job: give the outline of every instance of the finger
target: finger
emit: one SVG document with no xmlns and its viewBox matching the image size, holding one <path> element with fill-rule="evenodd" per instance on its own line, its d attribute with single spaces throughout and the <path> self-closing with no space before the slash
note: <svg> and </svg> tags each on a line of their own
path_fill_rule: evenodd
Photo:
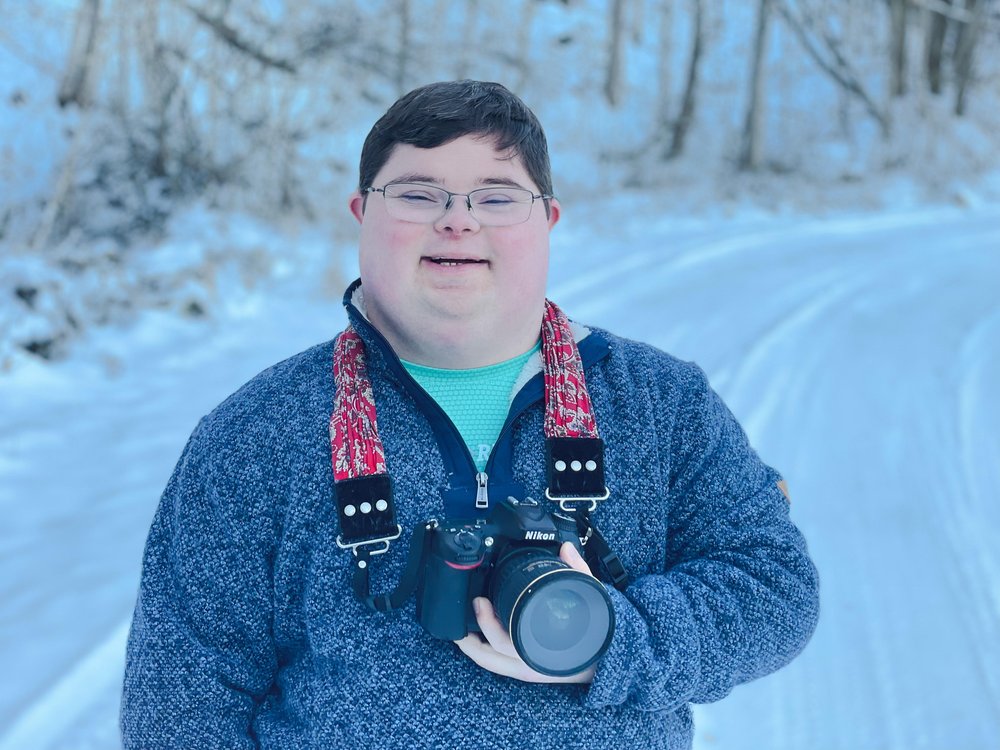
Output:
<svg viewBox="0 0 1000 750">
<path fill-rule="evenodd" d="M 473 602 L 476 613 L 477 622 L 484 637 L 491 646 L 499 653 L 512 658 L 520 659 L 509 635 L 497 617 L 490 601 L 484 597 L 476 597 Z"/>
<path fill-rule="evenodd" d="M 470 634 L 455 643 L 461 651 L 480 667 L 499 675 L 526 682 L 539 683 L 591 683 L 595 671 L 592 667 L 578 674 L 560 677 L 542 674 L 530 668 L 519 658 L 507 656 L 496 651 L 491 645 L 474 634 Z"/>
<path fill-rule="evenodd" d="M 561 560 L 575 570 L 593 576 L 593 573 L 575 546 L 570 542 L 565 542 L 561 545 L 559 555 Z"/>
<path fill-rule="evenodd" d="M 475 634 L 470 634 L 464 638 L 455 642 L 461 651 L 479 666 L 492 672 L 505 676 L 523 679 L 522 670 L 527 669 L 526 665 L 517 658 L 508 656 L 497 651 L 488 643 Z"/>
</svg>

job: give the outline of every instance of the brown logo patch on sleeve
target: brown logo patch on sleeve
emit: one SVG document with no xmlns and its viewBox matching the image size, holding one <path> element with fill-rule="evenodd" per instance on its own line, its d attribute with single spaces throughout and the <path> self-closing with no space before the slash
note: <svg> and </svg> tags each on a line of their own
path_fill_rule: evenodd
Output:
<svg viewBox="0 0 1000 750">
<path fill-rule="evenodd" d="M 782 480 L 777 481 L 777 485 L 783 494 L 786 500 L 790 505 L 790 501 L 791 502 L 787 483 L 784 479 L 780 479 Z"/>
</svg>

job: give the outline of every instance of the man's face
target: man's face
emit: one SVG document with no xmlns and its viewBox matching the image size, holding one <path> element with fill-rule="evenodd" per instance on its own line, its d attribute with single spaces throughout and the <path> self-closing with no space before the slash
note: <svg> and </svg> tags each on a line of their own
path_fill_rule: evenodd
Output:
<svg viewBox="0 0 1000 750">
<path fill-rule="evenodd" d="M 527 222 L 510 226 L 482 226 L 468 210 L 465 199 L 456 196 L 446 214 L 432 224 L 407 222 L 388 215 L 382 194 L 368 194 L 367 205 L 359 192 L 350 199 L 350 210 L 361 224 L 360 266 L 368 315 L 405 359 L 440 339 L 447 345 L 461 346 L 463 336 L 509 336 L 512 330 L 519 341 L 532 330 L 536 336 L 542 317 L 549 256 L 549 232 L 559 219 L 559 202 L 552 200 L 548 218 L 541 200 L 536 200 Z M 467 135 L 435 148 L 425 149 L 398 143 L 372 184 L 379 189 L 388 183 L 413 182 L 435 185 L 458 194 L 497 184 L 517 186 L 540 193 L 519 158 L 511 159 L 494 148 L 493 140 Z"/>
</svg>

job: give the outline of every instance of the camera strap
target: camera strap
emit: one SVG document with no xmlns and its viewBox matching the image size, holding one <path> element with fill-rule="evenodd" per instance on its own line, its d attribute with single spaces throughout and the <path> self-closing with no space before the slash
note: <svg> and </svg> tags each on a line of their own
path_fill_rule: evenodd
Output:
<svg viewBox="0 0 1000 750">
<path fill-rule="evenodd" d="M 419 581 L 420 566 L 432 538 L 428 532 L 436 526 L 436 521 L 418 524 L 412 534 L 406 567 L 398 585 L 390 594 L 372 595 L 370 591 L 369 563 L 373 553 L 365 544 L 355 548 L 355 569 L 352 582 L 356 598 L 374 611 L 385 612 L 400 608 L 412 594 Z"/>
<path fill-rule="evenodd" d="M 335 538 L 339 547 L 351 550 L 355 558 L 355 594 L 373 609 L 387 611 L 400 605 L 412 591 L 418 575 L 417 564 L 427 535 L 426 525 L 418 526 L 411 541 L 410 558 L 403 580 L 392 594 L 372 596 L 369 591 L 369 564 L 373 556 L 386 553 L 392 541 L 399 538 L 403 530 L 396 520 L 391 479 L 387 469 L 384 448 L 379 436 L 372 384 L 368 375 L 364 342 L 351 325 L 335 341 L 333 366 L 336 391 L 329 428 L 337 510 L 341 533 Z M 586 385 L 582 361 L 566 315 L 553 303 L 547 299 L 541 330 L 545 404 L 543 429 L 546 440 L 547 499 L 559 503 L 561 510 L 589 520 L 588 513 L 611 495 L 604 482 L 603 442 L 598 435 L 596 420 Z"/>
<path fill-rule="evenodd" d="M 546 440 L 547 499 L 558 503 L 563 511 L 572 512 L 584 502 L 590 511 L 610 496 L 604 480 L 603 441 L 598 436 L 596 420 L 586 385 L 581 357 L 571 332 L 568 319 L 556 305 L 547 301 L 542 327 L 542 349 L 545 387 L 545 413 L 543 427 Z"/>
<path fill-rule="evenodd" d="M 627 573 L 619 557 L 610 547 L 603 536 L 590 520 L 588 510 L 583 508 L 576 516 L 579 531 L 581 539 L 585 540 L 584 549 L 584 557 L 592 571 L 598 579 L 611 583 L 618 591 L 624 591 L 628 584 Z"/>
</svg>

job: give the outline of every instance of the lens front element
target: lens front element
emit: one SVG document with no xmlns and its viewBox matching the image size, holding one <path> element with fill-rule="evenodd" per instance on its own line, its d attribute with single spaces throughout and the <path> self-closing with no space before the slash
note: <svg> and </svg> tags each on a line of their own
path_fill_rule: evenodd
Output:
<svg viewBox="0 0 1000 750">
<path fill-rule="evenodd" d="M 585 670 L 600 658 L 610 644 L 614 629 L 614 614 L 610 597 L 602 584 L 594 578 L 571 568 L 553 555 L 542 550 L 533 549 L 519 552 L 502 561 L 496 571 L 494 582 L 494 605 L 501 621 L 506 624 L 517 652 L 528 665 L 540 673 L 555 676 L 572 675 Z"/>
</svg>

